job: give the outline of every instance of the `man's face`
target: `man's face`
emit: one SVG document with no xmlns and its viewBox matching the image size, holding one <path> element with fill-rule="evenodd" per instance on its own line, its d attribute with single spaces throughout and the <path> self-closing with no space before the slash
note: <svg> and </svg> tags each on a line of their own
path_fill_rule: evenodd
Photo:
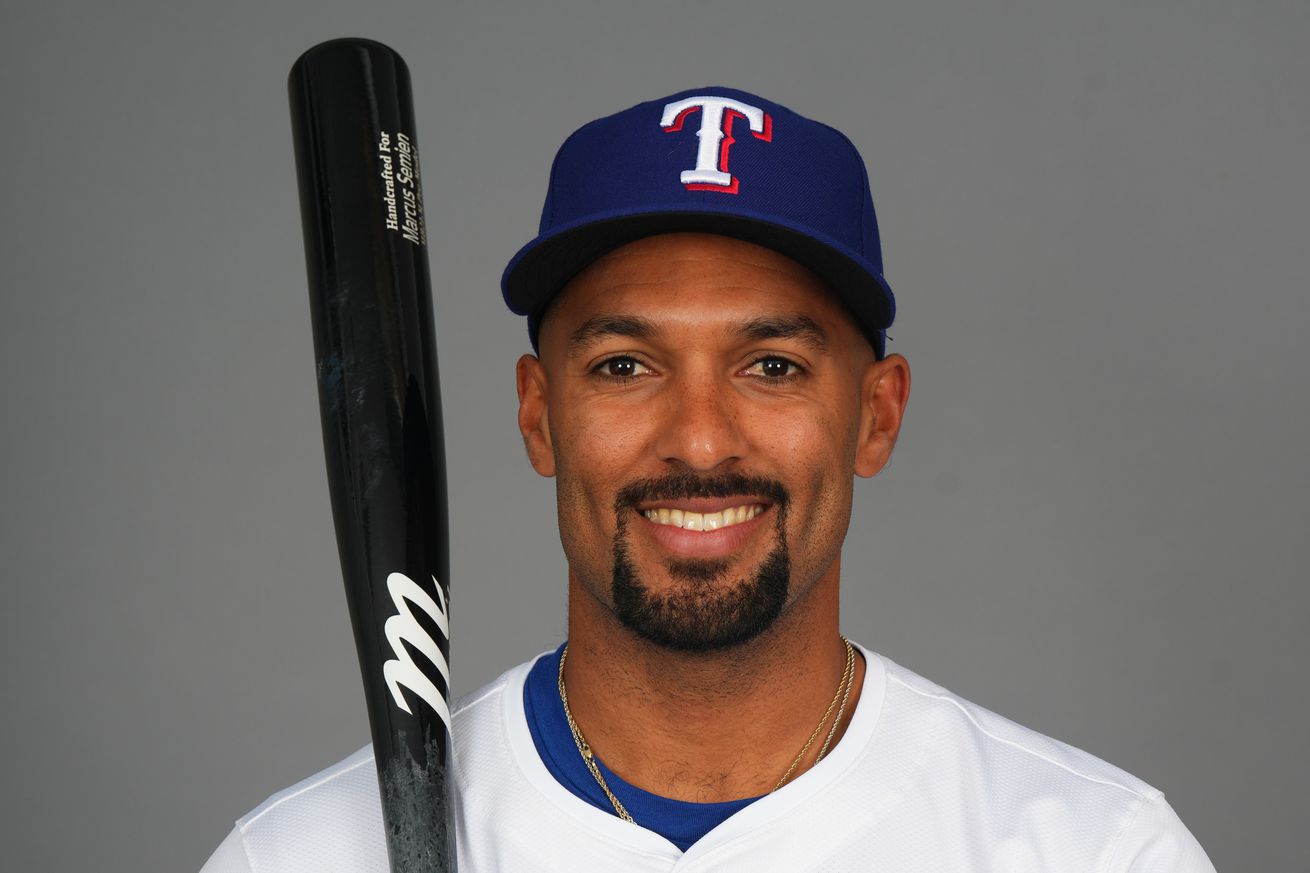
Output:
<svg viewBox="0 0 1310 873">
<path fill-rule="evenodd" d="M 541 361 L 526 355 L 519 366 L 520 420 L 533 464 L 541 474 L 556 476 L 559 525 L 570 572 L 586 591 L 641 637 L 670 648 L 702 652 L 741 643 L 762 633 L 827 574 L 834 577 L 851 510 L 853 473 L 875 473 L 862 447 L 871 432 L 870 384 L 881 365 L 846 310 L 801 265 L 771 250 L 717 235 L 670 234 L 640 240 L 606 255 L 573 280 L 554 302 L 541 327 Z"/>
</svg>

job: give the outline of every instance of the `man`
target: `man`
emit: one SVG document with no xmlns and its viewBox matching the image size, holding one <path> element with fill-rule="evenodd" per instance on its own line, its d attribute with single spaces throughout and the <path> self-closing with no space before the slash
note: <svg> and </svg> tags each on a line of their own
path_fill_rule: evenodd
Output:
<svg viewBox="0 0 1310 873">
<path fill-rule="evenodd" d="M 509 307 L 526 317 L 535 351 L 518 361 L 519 424 L 533 469 L 556 480 L 560 535 L 569 566 L 568 642 L 460 701 L 453 717 L 460 870 L 727 871 L 1213 871 L 1210 863 L 1159 792 L 1106 763 L 1002 719 L 840 636 L 840 551 L 850 520 L 854 477 L 872 477 L 886 465 L 898 435 L 911 384 L 906 359 L 885 350 L 895 304 L 882 274 L 878 232 L 862 160 L 844 135 L 754 95 L 707 87 L 644 104 L 584 126 L 560 148 L 552 173 L 540 234 L 511 261 L 502 284 Z M 373 764 L 367 748 L 243 817 L 205 871 L 386 871 L 386 859 Z"/>
</svg>

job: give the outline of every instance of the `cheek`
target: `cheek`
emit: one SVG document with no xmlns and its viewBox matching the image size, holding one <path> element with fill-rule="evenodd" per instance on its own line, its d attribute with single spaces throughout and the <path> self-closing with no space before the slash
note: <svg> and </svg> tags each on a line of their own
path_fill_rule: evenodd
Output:
<svg viewBox="0 0 1310 873">
<path fill-rule="evenodd" d="M 858 423 L 837 414 L 828 406 L 813 405 L 780 409 L 773 414 L 759 418 L 752 441 L 761 455 L 770 456 L 786 465 L 798 479 L 797 483 L 853 475 Z"/>
<path fill-rule="evenodd" d="M 612 509 L 615 492 L 634 477 L 632 470 L 649 436 L 641 431 L 641 422 L 649 420 L 631 410 L 581 401 L 561 403 L 551 409 L 553 448 L 557 468 L 556 477 L 561 519 L 567 514 L 586 513 L 591 526 L 613 527 Z"/>
<path fill-rule="evenodd" d="M 635 466 L 648 439 L 639 429 L 639 423 L 646 419 L 632 412 L 576 399 L 551 409 L 553 446 L 556 463 L 557 514 L 560 539 L 571 572 L 590 590 L 603 597 L 610 583 L 618 522 L 613 507 L 615 496 L 619 489 L 638 477 Z"/>
<path fill-rule="evenodd" d="M 784 482 L 791 491 L 792 502 L 790 526 L 798 548 L 805 543 L 815 546 L 835 539 L 839 545 L 849 523 L 853 490 L 853 473 L 859 423 L 832 412 L 831 406 L 791 412 L 776 419 L 768 437 L 772 447 L 769 452 L 783 465 L 780 469 Z"/>
</svg>

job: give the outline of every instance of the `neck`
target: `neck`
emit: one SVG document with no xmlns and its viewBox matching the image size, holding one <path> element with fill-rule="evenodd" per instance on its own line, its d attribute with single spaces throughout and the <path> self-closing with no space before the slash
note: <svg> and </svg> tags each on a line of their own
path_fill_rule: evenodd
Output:
<svg viewBox="0 0 1310 873">
<path fill-rule="evenodd" d="M 662 796 L 701 803 L 759 796 L 774 789 L 820 721 L 838 689 L 846 663 L 846 651 L 838 630 L 837 566 L 792 604 L 769 630 L 744 645 L 709 653 L 678 652 L 647 643 L 619 624 L 574 578 L 570 578 L 569 649 L 565 677 L 571 710 L 581 732 L 606 766 L 632 785 Z M 857 653 L 851 693 L 833 743 L 839 740 L 857 703 L 865 666 Z M 813 765 L 833 720 L 830 715 L 817 740 L 798 764 L 792 779 Z"/>
</svg>

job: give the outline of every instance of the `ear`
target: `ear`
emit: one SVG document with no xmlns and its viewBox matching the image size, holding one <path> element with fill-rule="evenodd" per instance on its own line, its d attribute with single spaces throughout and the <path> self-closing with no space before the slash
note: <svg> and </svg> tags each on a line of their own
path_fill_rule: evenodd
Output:
<svg viewBox="0 0 1310 873">
<path fill-rule="evenodd" d="M 888 462 L 899 433 L 910 390 L 910 373 L 908 363 L 902 355 L 892 354 L 880 361 L 874 361 L 867 366 L 861 385 L 861 417 L 854 472 L 861 477 L 872 477 L 882 470 Z"/>
<path fill-rule="evenodd" d="M 517 391 L 519 400 L 518 422 L 530 463 L 539 474 L 546 477 L 554 476 L 556 471 L 552 440 L 550 434 L 546 390 L 546 374 L 540 360 L 534 356 L 525 354 L 517 361 L 516 372 Z"/>
</svg>

